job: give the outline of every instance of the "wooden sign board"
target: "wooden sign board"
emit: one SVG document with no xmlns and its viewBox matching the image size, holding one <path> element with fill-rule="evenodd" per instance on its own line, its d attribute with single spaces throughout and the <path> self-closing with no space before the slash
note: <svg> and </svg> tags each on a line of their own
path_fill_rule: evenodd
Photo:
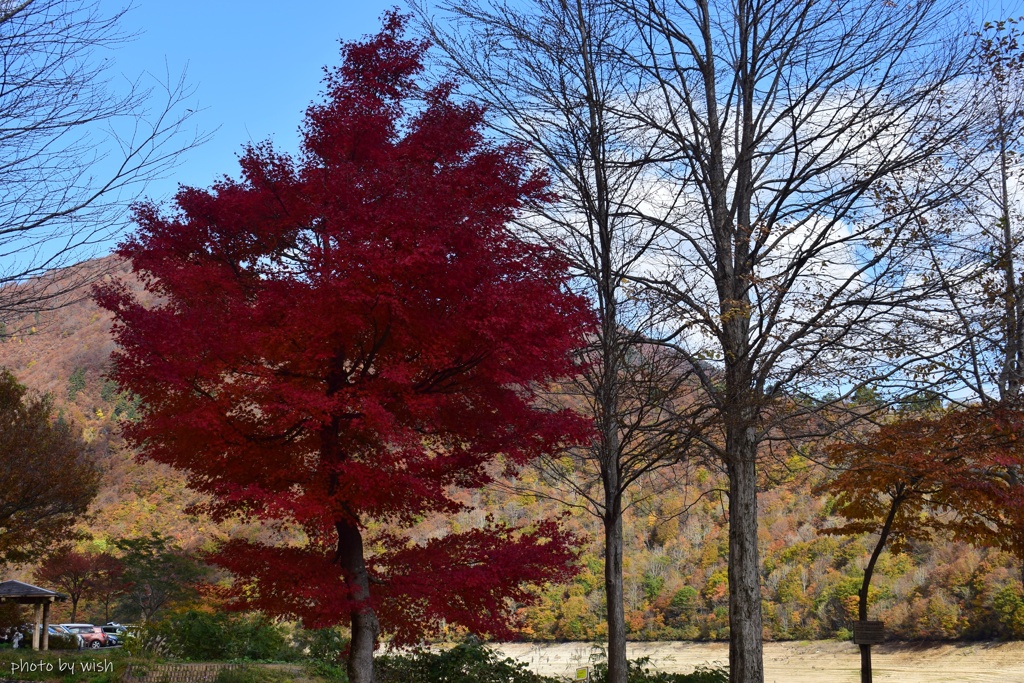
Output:
<svg viewBox="0 0 1024 683">
<path fill-rule="evenodd" d="M 853 625 L 854 643 L 859 645 L 866 644 L 866 645 L 877 644 L 884 642 L 884 623 L 881 621 L 856 621 Z"/>
</svg>

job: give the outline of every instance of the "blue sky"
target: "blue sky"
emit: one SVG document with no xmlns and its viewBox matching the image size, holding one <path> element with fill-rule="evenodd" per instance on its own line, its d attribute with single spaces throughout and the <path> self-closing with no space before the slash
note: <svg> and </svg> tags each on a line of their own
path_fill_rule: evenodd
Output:
<svg viewBox="0 0 1024 683">
<path fill-rule="evenodd" d="M 147 72 L 163 80 L 168 67 L 173 78 L 187 68 L 187 80 L 195 89 L 194 101 L 200 111 L 193 119 L 200 129 L 213 134 L 209 142 L 185 155 L 173 176 L 151 185 L 147 194 L 156 201 L 169 199 L 179 183 L 205 188 L 223 174 L 236 175 L 236 156 L 244 142 L 272 139 L 281 150 L 293 151 L 297 145 L 297 129 L 306 106 L 319 94 L 323 66 L 339 64 L 339 39 L 354 39 L 377 31 L 381 14 L 400 3 L 396 0 L 292 0 L 288 2 L 203 0 L 135 0 L 122 22 L 123 31 L 139 35 L 113 53 L 116 73 L 132 79 Z M 100 0 L 100 9 L 112 14 L 125 6 L 125 1 Z"/>
<path fill-rule="evenodd" d="M 261 0 L 98 0 L 102 12 L 113 15 L 130 2 L 132 7 L 121 21 L 123 31 L 137 36 L 112 53 L 115 64 L 112 73 L 133 80 L 146 73 L 165 80 L 168 69 L 173 80 L 184 70 L 195 94 L 189 106 L 198 110 L 191 121 L 212 138 L 205 144 L 183 155 L 177 168 L 168 177 L 150 184 L 145 196 L 166 203 L 180 184 L 206 188 L 221 175 L 237 175 L 236 156 L 243 144 L 271 139 L 281 151 L 294 151 L 297 146 L 297 130 L 306 106 L 319 95 L 322 66 L 339 64 L 339 40 L 351 40 L 377 31 L 381 15 L 388 9 L 405 4 L 403 0 L 293 0 L 289 2 Z M 993 12 L 987 0 L 967 0 L 967 6 L 977 10 L 980 2 L 991 16 L 1015 16 L 1022 0 L 1012 0 L 1013 12 L 1001 7 Z"/>
<path fill-rule="evenodd" d="M 339 63 L 339 39 L 355 39 L 378 30 L 380 16 L 390 8 L 403 5 L 405 0 L 291 0 L 287 2 L 218 0 L 99 0 L 101 9 L 113 14 L 130 2 L 133 6 L 121 23 L 125 31 L 139 36 L 115 52 L 116 71 L 131 79 L 146 71 L 163 79 L 168 67 L 173 77 L 187 68 L 187 81 L 196 89 L 195 100 L 200 111 L 193 119 L 200 129 L 212 134 L 211 141 L 186 155 L 172 177 L 151 185 L 148 194 L 152 199 L 167 200 L 179 184 L 206 187 L 223 174 L 236 174 L 235 156 L 245 142 L 272 139 L 281 150 L 293 151 L 297 143 L 296 131 L 306 107 L 319 93 L 322 66 Z M 990 16 L 1015 16 L 1021 9 L 1020 0 L 1011 0 L 1009 11 L 1002 3 L 988 0 L 967 0 L 966 7 Z"/>
</svg>

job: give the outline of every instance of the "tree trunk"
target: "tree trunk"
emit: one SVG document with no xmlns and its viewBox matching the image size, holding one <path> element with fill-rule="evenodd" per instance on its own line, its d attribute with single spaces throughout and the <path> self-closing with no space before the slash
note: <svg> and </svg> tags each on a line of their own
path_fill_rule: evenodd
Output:
<svg viewBox="0 0 1024 683">
<path fill-rule="evenodd" d="M 764 683 L 763 662 L 761 598 L 758 544 L 756 454 L 757 446 L 751 426 L 730 428 L 728 450 L 730 458 L 727 464 L 729 479 L 729 562 L 728 566 L 730 641 L 730 683 Z"/>
<path fill-rule="evenodd" d="M 379 623 L 370 601 L 369 578 L 364 559 L 363 546 L 360 530 L 356 524 L 347 520 L 336 521 L 338 537 L 338 561 L 344 572 L 346 584 L 352 605 L 350 613 L 351 625 L 351 636 L 350 651 L 347 670 L 350 683 L 375 683 L 373 655 L 379 630 Z"/>
<path fill-rule="evenodd" d="M 868 618 L 868 601 L 870 584 L 877 561 L 888 540 L 895 517 L 905 497 L 906 487 L 900 483 L 890 501 L 890 509 L 884 522 L 876 545 L 865 568 L 864 578 L 858 594 L 858 619 L 865 622 Z M 860 644 L 861 666 L 861 683 L 872 683 L 871 644 Z"/>
<path fill-rule="evenodd" d="M 626 639 L 626 631 L 624 615 L 623 576 L 623 531 L 621 510 L 608 508 L 604 522 L 605 538 L 605 582 L 608 632 L 608 683 L 627 683 Z"/>
<path fill-rule="evenodd" d="M 1000 381 L 1001 401 L 1013 401 L 1019 396 L 1021 389 L 1022 357 L 1024 350 L 1021 346 L 1022 322 L 1019 316 L 1023 303 L 1018 298 L 1018 284 L 1015 272 L 1014 251 L 1015 242 L 1011 224 L 1010 201 L 1008 185 L 1010 177 L 1008 144 L 1004 109 L 1001 104 L 997 109 L 997 138 L 999 162 L 1000 197 L 999 202 L 1002 243 L 1000 245 L 999 263 L 1003 271 L 1004 285 L 1003 337 L 1004 349 Z"/>
<path fill-rule="evenodd" d="M 872 683 L 871 644 L 860 644 L 859 646 L 861 659 L 861 683 Z"/>
<path fill-rule="evenodd" d="M 601 291 L 604 296 L 602 349 L 603 375 L 598 396 L 601 408 L 600 416 L 602 432 L 601 474 L 604 492 L 604 511 L 602 519 L 605 535 L 605 584 L 608 637 L 608 672 L 607 683 L 627 683 L 626 634 L 624 611 L 623 566 L 623 535 L 619 427 L 616 417 L 619 413 L 618 376 L 618 348 L 614 341 L 618 339 L 615 327 L 617 323 L 608 251 L 602 251 L 602 272 Z M 602 231 L 603 238 L 607 231 Z"/>
</svg>

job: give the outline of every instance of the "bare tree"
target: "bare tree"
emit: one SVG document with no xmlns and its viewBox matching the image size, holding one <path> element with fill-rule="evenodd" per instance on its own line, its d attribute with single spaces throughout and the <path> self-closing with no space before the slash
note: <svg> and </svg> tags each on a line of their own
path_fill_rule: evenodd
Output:
<svg viewBox="0 0 1024 683">
<path fill-rule="evenodd" d="M 117 25 L 125 10 L 106 16 L 97 2 L 77 0 L 10 0 L 0 3 L 0 277 L 0 320 L 59 306 L 92 272 L 64 268 L 95 254 L 95 248 L 122 228 L 127 205 L 140 195 L 148 182 L 168 172 L 181 152 L 201 142 L 201 135 L 185 135 L 184 125 L 192 111 L 183 107 L 190 94 L 183 80 L 167 81 L 153 89 L 139 81 L 114 84 L 105 52 L 130 37 L 120 32 Z"/>
<path fill-rule="evenodd" d="M 999 285 L 985 287 L 989 293 L 995 291 L 1001 310 L 996 324 L 1000 362 L 996 385 L 1001 401 L 1017 401 L 1024 386 L 1024 275 L 1018 274 L 1021 268 L 1018 253 L 1022 239 L 1021 228 L 1021 198 L 1011 196 L 1010 184 L 1018 186 L 1024 175 L 1020 150 L 1024 128 L 1024 50 L 1020 47 L 1021 33 L 1016 27 L 1017 20 L 986 24 L 986 32 L 979 35 L 981 46 L 979 57 L 985 78 L 985 90 L 990 95 L 990 110 L 994 115 L 988 128 L 989 145 L 984 146 L 995 155 L 995 183 L 980 186 L 990 191 L 997 218 L 994 239 L 995 269 L 1000 275 Z"/>
<path fill-rule="evenodd" d="M 576 285 L 592 299 L 599 324 L 576 382 L 562 386 L 558 400 L 571 400 L 575 408 L 595 418 L 596 434 L 593 444 L 567 459 L 547 459 L 539 467 L 565 493 L 560 502 L 584 508 L 599 519 L 604 529 L 604 587 L 607 606 L 609 682 L 626 682 L 626 635 L 623 582 L 623 513 L 645 495 L 642 486 L 667 479 L 654 474 L 681 461 L 703 425 L 699 404 L 693 400 L 695 367 L 691 360 L 655 343 L 664 315 L 636 284 L 654 268 L 652 246 L 666 235 L 665 222 L 650 217 L 667 214 L 675 199 L 650 173 L 650 136 L 619 111 L 643 85 L 644 73 L 622 58 L 639 37 L 629 17 L 604 0 L 534 0 L 514 6 L 486 0 L 441 3 L 447 22 L 431 18 L 426 3 L 414 3 L 430 35 L 468 85 L 469 94 L 488 105 L 496 131 L 527 146 L 549 171 L 557 202 L 537 205 L 520 228 L 555 248 L 569 260 L 577 276 Z"/>
<path fill-rule="evenodd" d="M 935 305 L 943 314 L 934 317 L 934 334 L 949 340 L 950 352 L 942 361 L 961 389 L 960 398 L 971 397 L 987 403 L 1019 401 L 1024 378 L 1024 261 L 1020 252 L 1024 234 L 1024 202 L 1017 191 L 1024 176 L 1021 145 L 1024 128 L 1024 51 L 1016 19 L 986 23 L 983 30 L 973 34 L 980 40 L 976 57 L 976 86 L 968 95 L 981 114 L 977 126 L 954 147 L 961 164 L 974 173 L 974 182 L 967 186 L 955 211 L 941 211 L 929 218 L 936 225 L 928 245 L 938 278 L 942 279 L 944 300 Z"/>
<path fill-rule="evenodd" d="M 969 123 L 970 106 L 952 107 L 945 92 L 961 87 L 969 68 L 970 41 L 957 24 L 956 6 L 942 2 L 747 0 L 617 0 L 622 12 L 633 17 L 645 49 L 626 53 L 656 86 L 637 90 L 629 104 L 636 125 L 648 131 L 662 170 L 662 180 L 683 195 L 667 219 L 671 244 L 664 246 L 666 272 L 646 283 L 658 289 L 677 317 L 676 350 L 696 365 L 704 359 L 719 371 L 701 374 L 706 402 L 719 414 L 723 438 L 706 442 L 723 461 L 729 480 L 730 677 L 735 683 L 763 682 L 761 598 L 757 511 L 758 461 L 765 445 L 794 434 L 828 430 L 827 416 L 862 386 L 904 388 L 926 378 L 936 354 L 907 322 L 935 290 L 929 261 L 921 246 L 922 216 L 954 198 L 959 179 L 947 173 L 921 174 L 920 169 L 938 164 Z M 900 186 L 913 201 L 894 201 L 891 188 Z"/>
</svg>

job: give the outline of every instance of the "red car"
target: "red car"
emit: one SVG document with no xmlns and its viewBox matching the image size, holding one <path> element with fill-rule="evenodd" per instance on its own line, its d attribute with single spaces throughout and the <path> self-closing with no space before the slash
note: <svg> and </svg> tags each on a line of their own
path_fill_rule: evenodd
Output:
<svg viewBox="0 0 1024 683">
<path fill-rule="evenodd" d="M 72 633 L 79 635 L 82 640 L 82 646 L 85 647 L 96 649 L 107 645 L 107 634 L 103 632 L 102 628 L 89 624 L 59 624 Z"/>
</svg>

